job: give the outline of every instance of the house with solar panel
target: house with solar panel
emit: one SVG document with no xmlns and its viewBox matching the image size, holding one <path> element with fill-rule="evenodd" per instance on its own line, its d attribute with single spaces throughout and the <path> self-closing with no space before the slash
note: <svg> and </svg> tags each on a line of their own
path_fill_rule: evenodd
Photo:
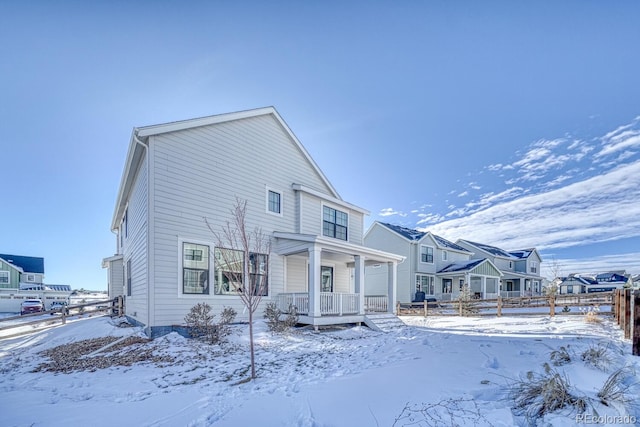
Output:
<svg viewBox="0 0 640 427">
<path fill-rule="evenodd" d="M 0 312 L 20 312 L 20 303 L 26 299 L 37 298 L 41 299 L 45 305 L 45 309 L 49 309 L 53 301 L 67 301 L 71 291 L 70 285 L 50 285 L 44 283 L 44 258 L 9 254 L 0 254 Z"/>
<path fill-rule="evenodd" d="M 489 259 L 503 273 L 502 279 L 501 295 L 504 297 L 515 297 L 537 295 L 541 295 L 544 278 L 540 275 L 542 259 L 536 248 L 507 251 L 498 247 L 463 239 L 458 239 L 455 243 L 472 253 L 471 259 Z"/>
<path fill-rule="evenodd" d="M 397 266 L 397 300 L 402 303 L 419 301 L 423 299 L 449 300 L 456 299 L 464 285 L 468 284 L 474 298 L 496 298 L 500 291 L 500 281 L 502 274 L 489 258 L 482 259 L 474 258 L 472 252 L 460 245 L 434 234 L 377 221 L 366 231 L 363 244 L 371 248 L 395 253 L 405 257 L 405 261 Z M 369 290 L 378 285 L 380 292 L 384 291 L 384 279 L 388 274 L 385 264 L 367 266 Z"/>
</svg>

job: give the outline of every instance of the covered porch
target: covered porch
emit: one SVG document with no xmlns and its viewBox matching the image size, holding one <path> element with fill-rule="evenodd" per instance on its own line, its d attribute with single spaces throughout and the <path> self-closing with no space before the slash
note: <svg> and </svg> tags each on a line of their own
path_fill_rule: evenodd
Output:
<svg viewBox="0 0 640 427">
<path fill-rule="evenodd" d="M 479 260 L 471 260 L 452 264 L 444 268 L 437 273 L 442 283 L 442 293 L 435 298 L 446 301 L 458 298 L 463 285 L 468 284 L 473 298 L 480 299 L 488 299 L 497 298 L 500 291 L 500 278 L 502 274 L 489 259 L 483 259 Z"/>
<path fill-rule="evenodd" d="M 507 272 L 501 280 L 502 285 L 500 295 L 506 298 L 511 297 L 534 296 L 542 295 L 542 286 L 541 279 L 537 277 L 533 277 L 522 274 Z"/>
<path fill-rule="evenodd" d="M 313 235 L 275 232 L 274 237 L 274 252 L 284 257 L 284 292 L 275 296 L 275 302 L 278 308 L 284 312 L 288 311 L 290 306 L 294 306 L 299 314 L 299 323 L 316 326 L 363 322 L 366 313 L 395 312 L 397 276 L 397 264 L 403 261 L 404 257 L 334 239 Z M 381 295 L 378 289 L 368 289 L 364 266 L 386 263 L 388 267 L 386 294 Z"/>
</svg>

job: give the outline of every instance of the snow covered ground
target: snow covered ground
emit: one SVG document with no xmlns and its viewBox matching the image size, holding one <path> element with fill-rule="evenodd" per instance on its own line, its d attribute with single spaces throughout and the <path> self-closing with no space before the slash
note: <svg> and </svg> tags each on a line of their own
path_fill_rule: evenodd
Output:
<svg viewBox="0 0 640 427">
<path fill-rule="evenodd" d="M 246 383 L 249 362 L 247 325 L 237 325 L 224 346 L 211 346 L 171 334 L 147 343 L 136 341 L 129 347 L 112 347 L 92 355 L 123 364 L 96 369 L 54 372 L 62 367 L 41 352 L 65 344 L 101 337 L 143 337 L 138 328 L 118 326 L 118 321 L 105 317 L 70 319 L 69 324 L 36 331 L 22 337 L 0 339 L 0 426 L 300 426 L 369 426 L 488 425 L 501 426 L 528 425 L 526 418 L 514 413 L 507 389 L 515 380 L 526 378 L 528 370 L 543 375 L 545 362 L 569 380 L 573 394 L 584 398 L 588 405 L 582 419 L 576 419 L 576 411 L 569 407 L 546 416 L 538 425 L 569 426 L 595 421 L 599 425 L 633 424 L 640 419 L 638 408 L 618 404 L 602 405 L 596 395 L 609 375 L 619 367 L 629 367 L 623 385 L 629 386 L 628 395 L 638 399 L 640 358 L 630 355 L 631 345 L 612 322 L 586 323 L 584 316 L 536 316 L 496 318 L 402 317 L 407 326 L 387 333 L 375 332 L 363 326 L 315 332 L 305 328 L 289 335 L 273 335 L 262 321 L 257 324 L 257 380 Z M 606 347 L 608 365 L 597 368 L 584 363 L 581 356 L 586 350 Z M 552 352 L 565 348 L 572 359 L 562 366 L 552 365 Z"/>
</svg>

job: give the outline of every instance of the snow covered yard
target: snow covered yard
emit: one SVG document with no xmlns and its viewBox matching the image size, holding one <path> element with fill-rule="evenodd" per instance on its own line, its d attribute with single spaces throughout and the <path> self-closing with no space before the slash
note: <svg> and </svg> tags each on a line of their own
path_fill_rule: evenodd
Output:
<svg viewBox="0 0 640 427">
<path fill-rule="evenodd" d="M 540 425 L 569 426 L 597 420 L 599 425 L 619 425 L 640 417 L 637 407 L 601 404 L 596 394 L 611 373 L 626 365 L 630 372 L 640 372 L 640 358 L 630 355 L 630 342 L 622 340 L 621 333 L 612 322 L 586 323 L 583 316 L 538 316 L 493 318 L 424 317 L 402 317 L 407 326 L 388 333 L 373 332 L 364 326 L 315 332 L 305 328 L 289 335 L 274 335 L 259 321 L 257 337 L 258 380 L 246 382 L 249 360 L 247 325 L 237 325 L 224 346 L 211 346 L 173 334 L 148 342 L 137 328 L 118 326 L 118 321 L 103 317 L 76 319 L 67 324 L 16 338 L 0 340 L 0 423 L 4 426 L 122 425 L 127 426 L 356 426 L 447 425 L 528 425 L 526 418 L 513 413 L 507 388 L 530 371 L 543 375 L 545 362 L 568 379 L 572 392 L 590 404 L 584 414 L 592 417 L 576 420 L 577 411 L 568 407 L 545 416 Z M 597 368 L 583 361 L 581 355 L 594 348 L 606 348 L 607 361 Z M 638 374 L 625 378 L 629 397 L 639 395 Z M 71 354 L 46 352 L 62 344 L 78 343 Z M 99 351 L 101 346 L 124 336 L 133 338 Z M 555 365 L 559 354 L 566 356 L 561 365 Z M 84 363 L 84 370 L 73 370 L 78 363 Z M 110 337 L 99 341 L 82 341 Z"/>
</svg>

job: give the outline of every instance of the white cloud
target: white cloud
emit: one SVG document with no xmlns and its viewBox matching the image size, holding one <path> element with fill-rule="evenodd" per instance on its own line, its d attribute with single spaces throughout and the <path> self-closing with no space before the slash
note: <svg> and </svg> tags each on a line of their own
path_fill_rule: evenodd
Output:
<svg viewBox="0 0 640 427">
<path fill-rule="evenodd" d="M 384 208 L 383 210 L 382 208 L 378 215 L 382 217 L 394 216 L 397 215 L 403 217 L 407 216 L 406 215 L 406 214 L 400 211 L 397 211 L 392 208 Z"/>
<path fill-rule="evenodd" d="M 430 227 L 431 231 L 448 239 L 466 238 L 508 248 L 535 247 L 539 249 L 562 248 L 613 240 L 640 235 L 640 178 L 640 160 L 620 167 L 604 174 L 554 190 L 524 197 L 491 206 L 465 217 L 448 220 Z M 491 195 L 484 198 L 498 196 Z"/>
<path fill-rule="evenodd" d="M 597 159 L 620 151 L 627 150 L 631 148 L 640 148 L 640 131 L 631 136 L 629 136 L 623 139 L 615 139 L 610 143 L 605 144 L 603 148 L 597 153 L 593 156 Z M 624 133 L 628 134 L 631 132 L 626 132 Z"/>
<path fill-rule="evenodd" d="M 470 193 L 467 191 L 463 191 L 463 192 L 458 194 L 458 197 L 463 197 L 468 195 Z"/>
</svg>

